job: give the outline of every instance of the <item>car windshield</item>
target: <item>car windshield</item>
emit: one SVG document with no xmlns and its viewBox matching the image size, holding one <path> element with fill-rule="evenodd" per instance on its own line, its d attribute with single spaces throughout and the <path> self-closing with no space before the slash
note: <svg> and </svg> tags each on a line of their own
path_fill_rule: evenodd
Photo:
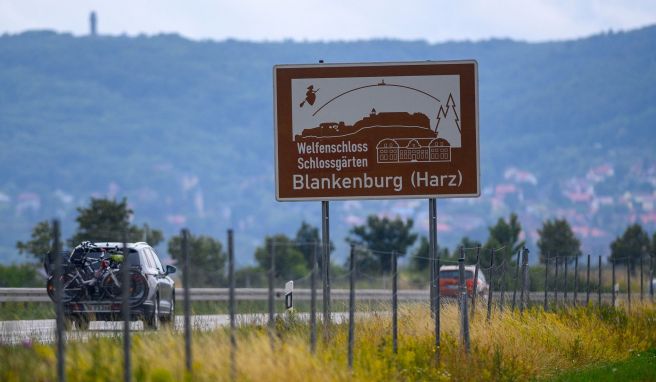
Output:
<svg viewBox="0 0 656 382">
<path fill-rule="evenodd" d="M 440 278 L 449 279 L 455 279 L 459 278 L 459 270 L 441 270 L 439 276 L 440 274 Z M 465 271 L 465 279 L 469 279 L 473 278 L 473 272 L 469 271 Z"/>
</svg>

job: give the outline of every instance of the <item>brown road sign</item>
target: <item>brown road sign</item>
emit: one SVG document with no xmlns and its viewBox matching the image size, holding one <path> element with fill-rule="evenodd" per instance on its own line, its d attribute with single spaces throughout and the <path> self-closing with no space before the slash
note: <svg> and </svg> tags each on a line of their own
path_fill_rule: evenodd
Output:
<svg viewBox="0 0 656 382">
<path fill-rule="evenodd" d="M 274 100 L 276 179 L 276 199 L 281 200 L 327 200 L 342 199 L 475 197 L 480 195 L 478 116 L 478 82 L 476 61 L 426 62 L 358 64 L 281 65 L 274 67 Z"/>
</svg>

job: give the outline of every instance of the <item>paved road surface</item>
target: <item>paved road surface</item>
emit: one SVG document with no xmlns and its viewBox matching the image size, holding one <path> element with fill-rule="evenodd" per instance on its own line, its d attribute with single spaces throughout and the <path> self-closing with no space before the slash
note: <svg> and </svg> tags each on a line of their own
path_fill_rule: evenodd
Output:
<svg viewBox="0 0 656 382">
<path fill-rule="evenodd" d="M 0 344 L 15 344 L 34 341 L 45 343 L 51 343 L 55 341 L 55 319 L 45 319 L 43 320 L 30 320 L 0 321 Z M 66 333 L 68 340 L 85 340 L 95 336 L 122 336 L 123 322 L 92 321 L 88 331 L 73 330 Z M 206 331 L 229 326 L 229 314 L 219 315 L 192 315 L 192 329 Z M 268 314 L 237 314 L 237 325 L 266 325 L 268 318 Z M 338 323 L 345 322 L 348 318 L 348 312 L 337 312 L 332 314 L 333 322 Z M 175 319 L 175 331 L 183 332 L 184 317 L 180 315 Z M 144 331 L 143 323 L 139 321 L 132 321 L 131 330 L 140 332 Z M 309 321 L 309 313 L 299 313 L 299 319 Z M 317 320 L 321 320 L 321 315 L 317 313 Z"/>
</svg>

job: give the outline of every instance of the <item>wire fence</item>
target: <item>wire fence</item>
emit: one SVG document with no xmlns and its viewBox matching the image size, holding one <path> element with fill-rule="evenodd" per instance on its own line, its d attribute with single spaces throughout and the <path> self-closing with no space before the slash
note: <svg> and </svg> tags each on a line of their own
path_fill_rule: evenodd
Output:
<svg viewBox="0 0 656 382">
<path fill-rule="evenodd" d="M 512 252 L 504 247 L 484 250 L 480 247 L 460 248 L 458 258 L 434 258 L 392 250 L 373 249 L 360 244 L 351 243 L 348 259 L 344 267 L 337 267 L 326 261 L 326 247 L 319 241 L 276 240 L 270 237 L 257 255 L 261 268 L 251 272 L 251 283 L 266 284 L 268 291 L 266 319 L 262 319 L 270 334 L 271 346 L 276 346 L 276 321 L 294 312 L 294 288 L 311 289 L 309 320 L 309 349 L 314 353 L 317 345 L 317 322 L 323 321 L 325 341 L 330 341 L 334 314 L 326 298 L 320 298 L 315 290 L 338 286 L 348 288 L 348 367 L 353 366 L 357 290 L 364 288 L 375 288 L 388 291 L 389 302 L 385 305 L 392 317 L 390 331 L 394 352 L 398 352 L 398 323 L 399 290 L 419 286 L 435 285 L 436 298 L 426 302 L 436 323 L 436 348 L 440 346 L 440 313 L 444 304 L 458 304 L 461 344 L 465 352 L 469 351 L 469 323 L 484 307 L 486 321 L 505 309 L 521 313 L 531 307 L 547 310 L 579 305 L 595 305 L 626 306 L 630 312 L 632 302 L 654 302 L 654 256 L 612 258 L 604 265 L 601 256 L 546 256 L 543 264 L 528 266 L 529 249 L 519 248 Z M 72 256 L 62 249 L 59 222 L 53 220 L 52 249 L 44 264 L 51 275 L 52 298 L 56 307 L 57 376 L 59 381 L 65 380 L 64 366 L 66 355 L 65 345 L 71 328 L 85 331 L 92 318 L 110 316 L 123 323 L 124 380 L 131 380 L 131 320 L 142 319 L 148 328 L 158 329 L 161 322 L 175 322 L 175 296 L 168 305 L 163 302 L 161 290 L 155 295 L 144 292 L 147 297 L 138 304 L 134 303 L 137 275 L 149 267 L 162 279 L 176 272 L 175 268 L 163 267 L 150 247 L 128 243 L 128 232 L 123 233 L 122 243 L 104 242 L 100 264 L 104 264 L 106 254 L 120 252 L 124 257 L 116 275 L 122 276 L 114 281 L 120 291 L 107 307 L 117 311 L 108 315 L 82 309 L 82 303 L 68 297 L 67 288 L 74 276 L 81 278 L 81 288 L 96 287 L 70 263 Z M 185 341 L 185 367 L 189 376 L 193 377 L 192 330 L 192 310 L 188 292 L 193 286 L 198 265 L 193 261 L 199 240 L 205 244 L 211 243 L 182 229 L 179 239 L 176 258 L 182 266 L 182 282 L 184 289 L 183 329 Z M 235 379 L 238 373 L 235 361 L 237 348 L 237 303 L 234 292 L 240 280 L 234 264 L 234 234 L 230 229 L 227 234 L 227 267 L 216 263 L 216 286 L 227 286 L 230 290 L 228 307 L 231 349 L 231 378 Z M 399 267 L 399 258 L 429 260 L 429 264 L 440 264 L 432 280 L 412 281 L 413 273 Z M 113 272 L 109 262 L 108 268 L 91 268 L 96 276 Z M 285 296 L 276 295 L 276 290 L 286 283 Z M 318 303 L 323 305 L 323 318 L 318 315 Z M 137 263 L 139 271 L 126 267 Z M 332 272 L 326 273 L 324 267 L 332 267 Z M 242 278 L 243 285 L 250 283 Z M 279 306 L 284 297 L 285 305 Z"/>
</svg>

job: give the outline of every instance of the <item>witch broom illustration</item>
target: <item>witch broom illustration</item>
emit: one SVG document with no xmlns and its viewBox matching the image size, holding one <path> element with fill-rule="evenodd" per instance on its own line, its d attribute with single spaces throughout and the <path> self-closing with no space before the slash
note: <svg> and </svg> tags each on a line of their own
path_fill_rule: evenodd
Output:
<svg viewBox="0 0 656 382">
<path fill-rule="evenodd" d="M 314 90 L 313 85 L 311 85 L 307 87 L 308 91 L 306 93 L 306 98 L 300 103 L 300 107 L 303 107 L 306 102 L 311 106 L 313 105 L 316 100 L 316 93 L 320 90 L 318 89 Z"/>
</svg>

